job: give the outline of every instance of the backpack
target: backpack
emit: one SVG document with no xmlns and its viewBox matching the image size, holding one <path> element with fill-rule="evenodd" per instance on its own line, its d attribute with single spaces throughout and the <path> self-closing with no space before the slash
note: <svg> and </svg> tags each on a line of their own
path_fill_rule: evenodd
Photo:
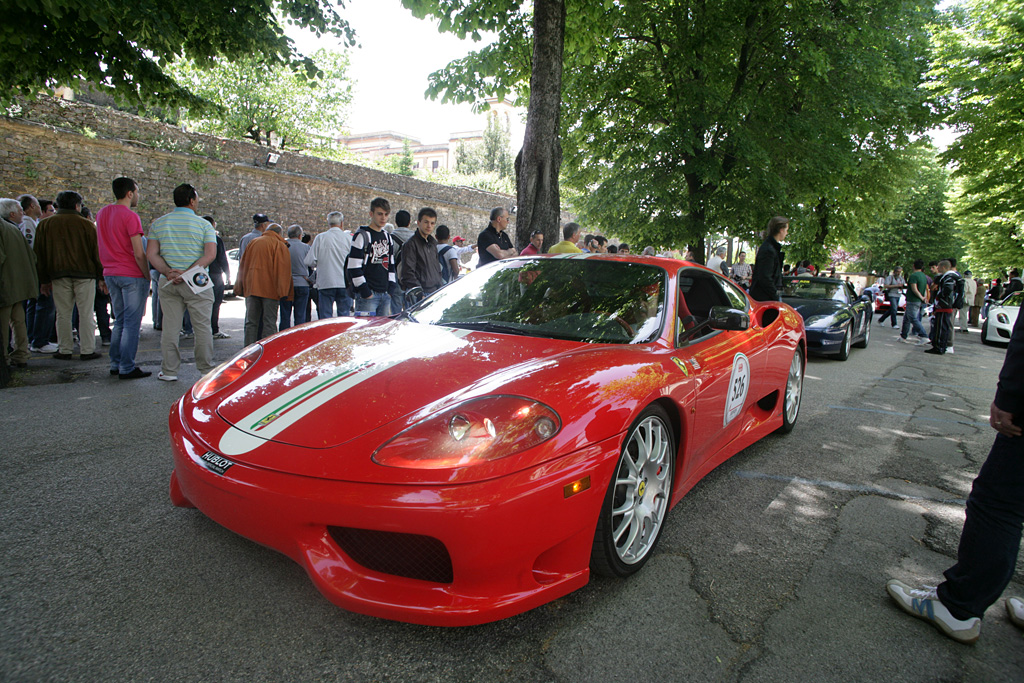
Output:
<svg viewBox="0 0 1024 683">
<path fill-rule="evenodd" d="M 455 248 L 451 245 L 447 245 L 436 253 L 440 263 L 442 279 L 446 283 L 451 282 L 451 270 L 448 261 L 454 257 L 447 255 Z"/>
<path fill-rule="evenodd" d="M 964 279 L 957 273 L 954 283 L 952 309 L 962 309 L 965 303 L 964 298 L 965 286 Z"/>
</svg>

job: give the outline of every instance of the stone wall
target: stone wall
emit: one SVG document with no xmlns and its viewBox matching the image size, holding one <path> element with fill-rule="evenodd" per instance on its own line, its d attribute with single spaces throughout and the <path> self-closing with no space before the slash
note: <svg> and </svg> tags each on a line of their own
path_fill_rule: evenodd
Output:
<svg viewBox="0 0 1024 683">
<path fill-rule="evenodd" d="M 132 176 L 140 186 L 143 195 L 137 210 L 145 226 L 173 208 L 172 189 L 185 181 L 195 186 L 200 194 L 199 212 L 214 216 L 229 248 L 251 227 L 253 213 L 265 213 L 286 227 L 296 222 L 312 233 L 325 229 L 327 212 L 342 210 L 348 229 L 367 223 L 370 201 L 378 195 L 389 199 L 393 212 L 404 208 L 414 215 L 420 207 L 429 206 L 438 210 L 438 224 L 447 224 L 454 234 L 473 239 L 487 225 L 489 212 L 495 206 L 512 206 L 514 197 L 467 188 L 439 185 L 414 178 L 187 131 L 119 111 L 46 97 L 22 103 L 0 121 L 0 196 L 13 197 L 26 192 L 52 200 L 59 191 L 69 189 L 79 192 L 94 212 L 113 200 L 110 183 L 117 176 Z M 281 155 L 275 166 L 266 163 L 269 151 Z"/>
</svg>

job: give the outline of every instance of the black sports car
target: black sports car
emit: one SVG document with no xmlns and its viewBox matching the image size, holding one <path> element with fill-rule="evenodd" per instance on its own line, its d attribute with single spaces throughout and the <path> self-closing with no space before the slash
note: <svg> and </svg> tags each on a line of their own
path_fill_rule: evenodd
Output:
<svg viewBox="0 0 1024 683">
<path fill-rule="evenodd" d="M 782 300 L 793 307 L 804 319 L 809 352 L 821 355 L 833 355 L 839 360 L 847 360 L 852 346 L 867 348 L 871 331 L 872 305 L 869 297 L 858 297 L 852 285 L 842 280 L 802 276 L 784 278 Z"/>
</svg>

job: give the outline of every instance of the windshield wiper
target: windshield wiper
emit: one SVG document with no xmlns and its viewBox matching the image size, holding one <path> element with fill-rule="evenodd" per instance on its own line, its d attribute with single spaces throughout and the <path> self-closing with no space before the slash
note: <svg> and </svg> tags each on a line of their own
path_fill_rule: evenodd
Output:
<svg viewBox="0 0 1024 683">
<path fill-rule="evenodd" d="M 521 327 L 509 325 L 501 322 L 482 320 L 484 321 L 444 321 L 437 324 L 449 327 L 514 334 L 525 336 L 535 336 L 530 332 L 525 330 Z"/>
</svg>

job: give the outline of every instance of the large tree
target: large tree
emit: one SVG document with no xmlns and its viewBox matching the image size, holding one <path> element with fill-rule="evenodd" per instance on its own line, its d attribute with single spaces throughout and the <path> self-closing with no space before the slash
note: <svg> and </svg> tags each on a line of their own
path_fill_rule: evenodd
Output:
<svg viewBox="0 0 1024 683">
<path fill-rule="evenodd" d="M 840 219 L 875 192 L 890 196 L 891 150 L 908 144 L 910 134 L 923 129 L 930 119 L 919 86 L 924 70 L 931 2 L 842 2 L 762 0 L 652 0 L 618 4 L 605 14 L 614 31 L 609 47 L 569 71 L 566 80 L 566 180 L 580 191 L 579 207 L 584 218 L 636 241 L 679 247 L 688 243 L 703 255 L 705 235 L 718 232 L 751 239 L 774 214 L 794 217 L 791 237 L 818 244 L 820 253 L 851 233 L 857 222 Z"/>
<path fill-rule="evenodd" d="M 567 31 L 566 0 L 534 0 L 531 11 L 524 11 L 525 5 L 514 0 L 403 0 L 403 4 L 420 17 L 428 16 L 438 17 L 442 31 L 451 31 L 462 37 L 481 38 L 481 31 L 496 32 L 499 37 L 496 43 L 453 63 L 434 76 L 429 92 L 436 96 L 443 92 L 444 101 L 477 102 L 488 96 L 502 97 L 514 90 L 529 102 L 524 142 L 515 162 L 517 195 L 516 242 L 524 246 L 533 230 L 542 230 L 549 244 L 558 241 L 561 207 L 559 180 L 562 157 L 560 134 L 563 60 L 568 36 L 574 36 L 573 48 L 591 41 L 586 35 L 577 42 L 575 32 Z"/>
<path fill-rule="evenodd" d="M 951 112 L 949 122 L 960 135 L 943 154 L 943 159 L 953 165 L 958 192 L 953 208 L 969 240 L 968 251 L 973 261 L 989 274 L 1024 263 L 1024 0 L 969 0 L 948 10 L 948 21 L 936 35 L 936 67 L 933 72 L 935 85 Z"/>
<path fill-rule="evenodd" d="M 716 232 L 751 238 L 774 213 L 794 216 L 794 236 L 804 232 L 821 253 L 857 230 L 856 215 L 884 202 L 898 188 L 899 150 L 930 123 L 925 97 L 918 86 L 927 67 L 927 24 L 934 14 L 931 0 L 845 2 L 839 0 L 622 0 L 612 4 L 567 0 L 561 130 L 566 163 L 561 178 L 574 194 L 574 205 L 587 223 L 637 242 L 677 246 L 692 244 L 701 255 L 706 234 Z M 529 63 L 529 26 L 513 12 L 507 26 L 477 26 L 498 30 L 496 42 L 434 75 L 434 91 L 450 99 L 470 99 L 503 89 L 525 93 L 526 78 L 548 75 Z M 478 6 L 489 3 L 430 0 L 407 0 L 407 4 Z"/>
<path fill-rule="evenodd" d="M 164 72 L 167 65 L 183 58 L 192 58 L 204 67 L 217 58 L 237 60 L 254 56 L 269 64 L 288 64 L 313 77 L 317 72 L 315 64 L 297 53 L 291 40 L 284 33 L 282 21 L 304 27 L 319 35 L 326 33 L 342 37 L 348 45 L 354 41 L 351 29 L 335 8 L 344 6 L 344 0 L 290 0 L 274 3 L 263 0 L 208 0 L 197 5 L 175 6 L 129 0 L 15 0 L 4 3 L 4 15 L 0 27 L 0 92 L 31 94 L 41 89 L 87 81 L 98 89 L 110 91 L 126 101 L 169 104 L 197 104 L 197 98 Z"/>
<path fill-rule="evenodd" d="M 964 248 L 963 241 L 946 206 L 949 189 L 949 172 L 936 158 L 936 151 L 926 141 L 917 143 L 908 153 L 909 161 L 915 170 L 907 187 L 886 217 L 866 223 L 851 244 L 861 251 L 860 265 L 865 271 L 880 274 L 900 265 L 908 272 L 914 260 L 920 258 L 926 262 L 951 257 L 961 260 Z"/>
<path fill-rule="evenodd" d="M 200 131 L 238 139 L 247 138 L 259 144 L 298 149 L 319 147 L 327 139 L 337 137 L 345 128 L 352 96 L 352 82 L 348 75 L 348 57 L 345 53 L 320 50 L 310 57 L 322 75 L 315 80 L 309 80 L 283 65 L 270 66 L 251 56 L 237 60 L 217 59 L 211 66 L 204 68 L 189 60 L 172 64 L 168 71 L 183 87 L 216 106 L 216 111 L 199 108 L 185 117 L 187 122 Z"/>
</svg>

